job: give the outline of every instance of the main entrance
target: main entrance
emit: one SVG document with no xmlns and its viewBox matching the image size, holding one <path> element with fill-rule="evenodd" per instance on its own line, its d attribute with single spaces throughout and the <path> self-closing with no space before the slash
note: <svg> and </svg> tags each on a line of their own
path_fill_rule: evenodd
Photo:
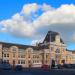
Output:
<svg viewBox="0 0 75 75">
<path fill-rule="evenodd" d="M 61 55 L 60 54 L 56 54 L 55 59 L 57 64 L 60 64 L 61 62 Z"/>
<path fill-rule="evenodd" d="M 32 65 L 31 60 L 28 60 L 28 63 L 30 69 Z"/>
</svg>

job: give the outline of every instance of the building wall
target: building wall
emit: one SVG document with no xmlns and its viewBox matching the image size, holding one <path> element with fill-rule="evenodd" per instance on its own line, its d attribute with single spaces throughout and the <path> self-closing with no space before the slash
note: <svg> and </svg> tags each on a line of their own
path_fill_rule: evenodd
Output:
<svg viewBox="0 0 75 75">
<path fill-rule="evenodd" d="M 28 48 L 24 50 L 25 49 L 19 49 L 17 48 L 19 47 L 13 46 L 9 48 L 3 48 L 3 60 L 1 61 L 6 62 L 8 63 L 8 61 L 10 65 L 11 64 L 13 66 L 18 65 L 22 65 L 24 67 L 28 67 L 32 66 L 35 67 L 37 66 L 38 67 L 42 65 L 42 52 L 40 51 L 34 50 L 34 52 L 32 48 Z"/>
<path fill-rule="evenodd" d="M 71 59 L 73 64 L 75 64 L 75 51 L 73 51 L 71 55 L 71 58 L 73 59 Z"/>
<path fill-rule="evenodd" d="M 64 59 L 66 64 L 66 45 L 60 42 L 60 37 L 61 36 L 57 35 L 54 42 L 50 42 L 49 48 L 50 50 L 50 58 L 51 60 L 55 60 L 57 64 L 62 64 L 62 62 Z"/>
<path fill-rule="evenodd" d="M 0 44 L 0 64 L 2 61 L 2 44 Z"/>
<path fill-rule="evenodd" d="M 69 64 L 73 63 L 73 59 L 72 58 L 73 56 L 71 51 L 66 51 L 66 58 L 67 64 Z"/>
</svg>

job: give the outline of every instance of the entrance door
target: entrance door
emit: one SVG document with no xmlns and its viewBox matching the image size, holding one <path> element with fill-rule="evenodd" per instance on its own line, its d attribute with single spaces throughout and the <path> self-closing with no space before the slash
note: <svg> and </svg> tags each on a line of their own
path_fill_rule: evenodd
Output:
<svg viewBox="0 0 75 75">
<path fill-rule="evenodd" d="M 13 60 L 13 69 L 15 69 L 15 60 Z"/>
<path fill-rule="evenodd" d="M 61 64 L 65 64 L 65 60 L 60 61 L 63 63 Z"/>
<path fill-rule="evenodd" d="M 32 65 L 30 60 L 29 59 L 28 61 L 29 69 Z"/>
<path fill-rule="evenodd" d="M 55 60 L 52 60 L 52 67 L 55 67 Z"/>
<path fill-rule="evenodd" d="M 56 60 L 56 63 L 59 64 L 60 64 L 61 57 L 60 59 L 60 54 L 56 54 L 56 58 L 55 56 Z"/>
</svg>

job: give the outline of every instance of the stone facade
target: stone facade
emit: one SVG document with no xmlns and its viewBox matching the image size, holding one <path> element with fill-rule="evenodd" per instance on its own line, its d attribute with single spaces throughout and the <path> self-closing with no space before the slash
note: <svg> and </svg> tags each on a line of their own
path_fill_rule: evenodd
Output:
<svg viewBox="0 0 75 75">
<path fill-rule="evenodd" d="M 14 44 L 10 43 L 0 42 L 0 60 L 2 60 L 2 63 L 8 63 L 15 66 L 16 65 L 22 65 L 24 67 L 40 67 L 44 64 L 51 65 L 53 59 L 57 64 L 62 64 L 63 62 L 66 63 L 75 63 L 75 58 L 74 60 L 75 56 L 74 55 L 75 53 L 73 53 L 70 51 L 66 50 L 66 46 L 60 36 L 59 33 L 51 31 L 48 31 L 48 32 L 43 42 L 38 44 L 39 45 L 33 46 L 26 45 Z"/>
</svg>

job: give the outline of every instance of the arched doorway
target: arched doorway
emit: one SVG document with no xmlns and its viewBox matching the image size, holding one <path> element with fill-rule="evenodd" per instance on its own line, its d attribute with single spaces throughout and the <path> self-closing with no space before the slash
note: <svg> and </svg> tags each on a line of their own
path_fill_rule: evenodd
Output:
<svg viewBox="0 0 75 75">
<path fill-rule="evenodd" d="M 51 68 L 51 69 L 55 67 L 55 60 L 52 59 Z"/>
<path fill-rule="evenodd" d="M 61 63 L 64 64 L 65 64 L 65 60 L 62 60 Z"/>
</svg>

